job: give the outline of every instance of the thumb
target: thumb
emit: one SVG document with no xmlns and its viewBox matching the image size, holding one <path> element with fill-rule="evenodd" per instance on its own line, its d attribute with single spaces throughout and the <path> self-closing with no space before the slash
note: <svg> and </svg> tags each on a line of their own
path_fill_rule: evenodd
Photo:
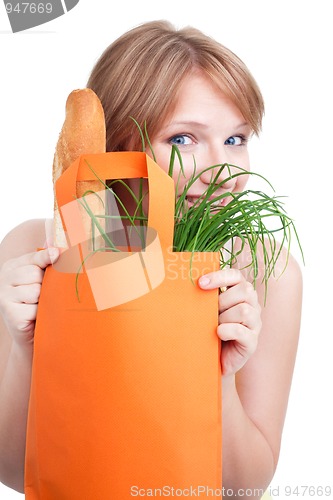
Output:
<svg viewBox="0 0 333 500">
<path fill-rule="evenodd" d="M 60 252 L 58 248 L 54 247 L 50 247 L 36 252 L 33 255 L 32 263 L 36 265 L 42 269 L 45 269 L 47 266 L 56 262 L 59 256 Z"/>
</svg>

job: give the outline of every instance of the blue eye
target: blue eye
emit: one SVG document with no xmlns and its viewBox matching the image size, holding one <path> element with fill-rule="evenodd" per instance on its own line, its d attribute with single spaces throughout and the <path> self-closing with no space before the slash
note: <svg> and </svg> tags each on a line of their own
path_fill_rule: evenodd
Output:
<svg viewBox="0 0 333 500">
<path fill-rule="evenodd" d="M 244 137 L 242 136 L 231 136 L 225 141 L 224 145 L 239 146 L 245 144 L 246 141 Z"/>
<path fill-rule="evenodd" d="M 170 138 L 169 142 L 178 146 L 187 145 L 193 144 L 193 141 L 187 135 L 179 134 L 180 135 L 176 135 L 171 138 Z"/>
</svg>

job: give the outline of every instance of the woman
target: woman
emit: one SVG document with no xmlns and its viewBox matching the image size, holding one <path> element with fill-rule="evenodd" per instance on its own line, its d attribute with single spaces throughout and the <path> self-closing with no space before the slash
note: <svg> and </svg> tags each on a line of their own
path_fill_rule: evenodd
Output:
<svg viewBox="0 0 333 500">
<path fill-rule="evenodd" d="M 185 172 L 178 187 L 179 195 L 193 172 L 193 156 L 199 171 L 210 165 L 225 163 L 233 164 L 249 170 L 247 143 L 253 133 L 259 134 L 264 109 L 262 97 L 256 83 L 246 67 L 232 52 L 192 27 L 177 31 L 166 22 L 150 22 L 131 30 L 107 48 L 93 70 L 87 86 L 97 93 L 103 105 L 106 119 L 108 151 L 141 150 L 141 141 L 133 117 L 141 124 L 146 123 L 157 163 L 164 169 L 168 169 L 171 147 L 175 143 L 181 151 Z M 238 262 L 239 269 L 218 271 L 202 277 L 198 282 L 203 289 L 227 287 L 226 292 L 219 295 L 219 323 L 217 334 L 223 343 L 222 355 L 223 391 L 223 486 L 234 491 L 233 499 L 242 496 L 241 489 L 253 490 L 252 498 L 259 497 L 255 490 L 265 489 L 272 479 L 277 463 L 298 341 L 301 309 L 301 274 L 297 264 L 291 257 L 285 271 L 278 281 L 271 276 L 267 299 L 264 306 L 264 286 L 258 282 L 255 290 L 243 269 L 248 263 L 248 256 L 244 250 Z M 0 407 L 0 478 L 6 485 L 23 492 L 25 435 L 33 350 L 34 327 L 44 269 L 59 256 L 56 248 L 35 252 L 45 241 L 45 220 L 27 221 L 9 233 L 2 243 L 0 256 L 1 368 Z M 187 197 L 189 206 L 196 201 L 211 181 L 211 175 L 203 172 Z M 244 189 L 247 177 L 242 175 L 226 182 L 220 192 L 238 192 Z M 280 260 L 284 265 L 285 251 Z M 179 178 L 176 168 L 174 178 Z"/>
</svg>

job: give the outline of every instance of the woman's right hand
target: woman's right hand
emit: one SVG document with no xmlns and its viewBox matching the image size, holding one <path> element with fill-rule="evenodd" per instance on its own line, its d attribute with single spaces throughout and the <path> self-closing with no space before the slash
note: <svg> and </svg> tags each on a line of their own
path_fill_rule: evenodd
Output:
<svg viewBox="0 0 333 500">
<path fill-rule="evenodd" d="M 4 263 L 0 271 L 0 311 L 9 333 L 13 340 L 19 344 L 23 344 L 32 342 L 34 337 L 35 323 L 40 292 L 45 268 L 50 264 L 55 262 L 58 258 L 59 254 L 59 250 L 54 247 L 22 255 L 17 258 L 10 259 Z"/>
</svg>

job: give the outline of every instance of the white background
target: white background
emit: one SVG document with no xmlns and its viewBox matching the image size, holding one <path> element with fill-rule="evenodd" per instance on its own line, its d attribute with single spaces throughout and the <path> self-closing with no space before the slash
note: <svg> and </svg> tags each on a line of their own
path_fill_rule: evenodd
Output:
<svg viewBox="0 0 333 500">
<path fill-rule="evenodd" d="M 148 0 L 129 0 L 125 2 L 112 2 L 108 0 L 83 0 L 68 14 L 40 27 L 12 35 L 2 2 L 0 6 L 0 173 L 0 241 L 12 227 L 27 219 L 52 217 L 53 198 L 51 175 L 54 148 L 63 122 L 65 101 L 71 90 L 85 86 L 90 70 L 104 48 L 126 30 L 142 22 L 154 19 L 168 19 L 178 26 L 191 24 L 212 36 L 235 52 L 245 61 L 260 85 L 266 102 L 266 113 L 262 136 L 252 144 L 252 169 L 267 176 L 281 195 L 287 195 L 287 210 L 295 219 L 305 254 L 304 281 L 304 305 L 300 345 L 283 438 L 280 462 L 272 486 L 280 488 L 279 498 L 286 498 L 284 486 L 333 486 L 332 465 L 332 321 L 332 272 L 329 241 L 332 219 L 329 208 L 332 173 L 332 46 L 330 1 L 266 0 L 206 0 L 202 2 L 168 0 L 164 2 Z M 0 499 L 19 499 L 22 495 L 0 485 Z M 299 252 L 294 248 L 295 257 L 301 262 Z"/>
</svg>

